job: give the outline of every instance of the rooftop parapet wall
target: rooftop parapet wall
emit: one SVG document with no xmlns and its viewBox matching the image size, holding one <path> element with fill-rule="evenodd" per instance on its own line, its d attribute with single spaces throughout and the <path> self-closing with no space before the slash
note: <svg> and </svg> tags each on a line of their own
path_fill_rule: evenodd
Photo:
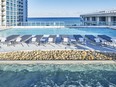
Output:
<svg viewBox="0 0 116 87">
<path fill-rule="evenodd" d="M 65 26 L 14 26 L 11 28 L 65 28 Z"/>
<path fill-rule="evenodd" d="M 79 16 L 116 16 L 116 10 L 113 10 L 109 11 L 101 11 L 93 13 L 83 14 Z"/>
</svg>

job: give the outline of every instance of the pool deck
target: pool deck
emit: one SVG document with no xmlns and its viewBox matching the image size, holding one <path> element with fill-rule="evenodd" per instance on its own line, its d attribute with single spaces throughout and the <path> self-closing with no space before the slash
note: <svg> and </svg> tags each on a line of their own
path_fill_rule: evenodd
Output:
<svg viewBox="0 0 116 87">
<path fill-rule="evenodd" d="M 15 26 L 12 28 L 108 28 L 116 30 L 116 26 Z"/>
<path fill-rule="evenodd" d="M 13 28 L 66 28 L 64 27 L 69 28 L 109 28 L 109 26 L 13 26 Z"/>
<path fill-rule="evenodd" d="M 30 29 L 35 28 L 65 28 L 65 26 L 12 26 L 12 28 L 27 28 L 29 29 L 32 28 Z"/>
<path fill-rule="evenodd" d="M 116 30 L 116 26 L 68 26 L 68 28 L 108 28 Z"/>
<path fill-rule="evenodd" d="M 99 61 L 92 61 L 94 60 L 90 61 L 85 60 L 87 61 L 72 61 L 74 60 L 66 61 L 68 60 L 62 61 L 63 60 L 59 61 L 50 61 L 46 60 L 48 61 L 0 61 L 0 64 L 26 64 L 24 65 L 33 64 L 116 64 L 116 61 L 111 61 L 113 60 L 109 61 L 111 60 L 106 61 L 108 60 L 104 61 L 101 61 L 103 60 Z"/>
<path fill-rule="evenodd" d="M 31 28 L 108 28 L 116 30 L 116 26 L 8 26 L 4 27 L 0 26 L 0 30 L 8 29 L 13 28 L 26 28 L 30 29 Z"/>
<path fill-rule="evenodd" d="M 68 46 L 69 45 L 59 44 L 52 43 L 48 44 L 50 43 L 44 44 L 42 44 L 38 46 L 34 45 L 36 44 L 31 44 L 27 45 L 26 43 L 22 43 L 22 44 L 23 45 L 19 44 L 12 46 L 14 45 L 9 46 L 1 44 L 0 46 L 0 50 L 1 54 L 3 52 L 9 52 L 22 51 L 26 51 L 41 50 L 45 51 L 54 50 L 77 50 L 81 51 L 88 50 L 102 52 L 107 52 L 116 53 L 116 48 L 111 47 L 101 46 L 89 43 L 88 41 L 86 45 L 85 45 L 78 43 L 76 45 L 72 45 Z"/>
<path fill-rule="evenodd" d="M 20 51 L 29 51 L 38 50 L 42 50 L 46 51 L 47 50 L 78 50 L 76 49 L 81 50 L 82 50 L 80 46 L 80 49 L 78 46 L 78 48 L 74 46 L 67 46 L 62 44 L 58 44 L 58 45 L 53 43 L 49 44 L 45 44 L 37 46 L 34 44 L 30 44 L 28 45 L 24 43 L 22 44 L 24 45 L 18 44 L 14 46 L 1 45 L 0 52 L 7 52 Z M 83 47 L 82 46 L 82 48 L 83 48 Z"/>
</svg>

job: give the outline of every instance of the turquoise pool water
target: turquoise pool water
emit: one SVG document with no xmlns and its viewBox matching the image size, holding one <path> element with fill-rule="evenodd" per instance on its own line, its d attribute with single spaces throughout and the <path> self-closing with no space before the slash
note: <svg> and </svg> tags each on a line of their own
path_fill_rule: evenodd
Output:
<svg viewBox="0 0 116 87">
<path fill-rule="evenodd" d="M 0 87 L 116 87 L 116 64 L 30 64 L 26 65 L 14 64 L 0 64 Z"/>
<path fill-rule="evenodd" d="M 43 28 L 39 29 L 35 28 L 31 29 L 12 29 L 0 31 L 0 36 L 7 36 L 15 34 L 24 35 L 28 34 L 35 35 L 45 35 L 43 34 L 52 35 L 62 34 L 66 35 L 64 34 L 69 35 L 79 34 L 84 35 L 88 34 L 89 36 L 89 34 L 92 35 L 102 35 L 100 34 L 104 35 L 108 35 L 112 37 L 116 37 L 116 30 L 111 29 L 107 28 L 66 28 L 52 29 L 48 28 L 50 29 Z"/>
</svg>

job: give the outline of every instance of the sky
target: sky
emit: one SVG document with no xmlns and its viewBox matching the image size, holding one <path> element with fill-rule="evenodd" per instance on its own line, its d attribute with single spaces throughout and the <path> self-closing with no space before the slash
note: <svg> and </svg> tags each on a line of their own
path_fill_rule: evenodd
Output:
<svg viewBox="0 0 116 87">
<path fill-rule="evenodd" d="M 28 0 L 28 16 L 31 17 L 79 17 L 80 14 L 90 13 L 93 12 L 105 10 L 110 10 L 114 9 L 112 10 L 116 9 L 116 0 Z"/>
</svg>

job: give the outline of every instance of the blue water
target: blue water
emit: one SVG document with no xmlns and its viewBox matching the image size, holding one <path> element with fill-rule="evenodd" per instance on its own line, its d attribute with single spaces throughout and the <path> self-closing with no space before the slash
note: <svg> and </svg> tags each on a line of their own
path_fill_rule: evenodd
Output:
<svg viewBox="0 0 116 87">
<path fill-rule="evenodd" d="M 84 64 L 86 65 L 80 64 L 69 64 L 65 65 L 53 64 L 42 64 L 26 65 L 12 64 L 14 65 L 6 64 L 1 64 L 0 67 L 0 87 L 116 87 L 116 64 Z"/>
<path fill-rule="evenodd" d="M 41 28 L 43 29 L 32 28 L 34 29 L 12 29 L 1 31 L 0 32 L 0 36 L 8 36 L 14 34 L 23 35 L 27 34 L 25 35 L 29 34 L 34 35 L 45 35 L 43 34 L 51 35 L 55 35 L 60 34 L 61 35 L 65 34 L 66 35 L 72 35 L 77 34 L 86 35 L 86 34 L 90 35 L 88 34 L 93 35 L 107 35 L 112 37 L 116 37 L 116 30 L 111 29 L 107 28 L 66 28 L 52 29 Z"/>
<path fill-rule="evenodd" d="M 41 18 L 43 17 L 39 18 L 28 18 L 28 21 L 31 22 L 63 22 L 67 25 L 71 25 L 78 24 L 80 22 L 80 18 L 78 17 L 47 17 Z"/>
<path fill-rule="evenodd" d="M 70 22 L 68 21 L 72 22 L 71 21 L 73 22 L 76 21 L 74 22 L 78 21 L 79 23 L 80 19 L 79 17 L 48 17 L 50 18 L 46 17 L 42 17 L 44 18 L 41 17 L 39 18 L 28 18 L 28 21 L 59 21 Z"/>
<path fill-rule="evenodd" d="M 0 64 L 0 87 L 116 87 L 116 64 L 88 64 L 82 65 L 84 64 L 73 64 L 63 65 L 55 64 L 36 64 L 30 65 L 8 64 Z M 108 36 L 116 37 L 116 30 L 114 30 L 106 28 L 63 28 L 61 29 L 12 29 L 8 30 L 0 31 L 0 36 L 8 36 L 14 34 L 18 34 L 22 35 L 29 34 L 35 35 L 40 34 L 66 34 L 68 35 L 79 34 L 83 35 L 88 34 L 96 35 L 101 34 L 110 35 Z M 49 19 L 45 18 L 46 19 L 40 18 L 38 18 L 34 19 L 27 19 L 31 22 L 32 21 L 64 21 L 66 24 L 70 23 L 74 24 L 81 20 L 79 20 L 77 17 L 78 20 L 71 18 L 72 19 L 67 18 L 64 20 L 64 18 L 58 19 L 53 18 Z"/>
<path fill-rule="evenodd" d="M 39 35 L 37 34 L 44 35 L 44 34 L 51 35 L 49 34 L 53 35 L 62 34 L 70 35 L 79 34 L 84 35 L 88 34 L 95 35 L 101 35 L 99 34 L 104 35 L 102 34 L 107 35 L 112 37 L 116 37 L 116 30 L 111 29 L 107 28 L 70 28 L 54 29 L 46 29 L 44 28 L 40 29 L 36 29 L 32 28 L 34 29 L 12 29 L 8 30 L 0 31 L 0 36 L 8 36 L 13 34 L 26 35 L 24 34 Z M 62 23 L 62 21 L 66 23 L 64 24 L 70 25 L 68 24 L 74 25 L 79 23 L 81 19 L 78 17 L 51 17 L 47 18 L 48 17 L 44 18 L 28 18 L 28 21 L 31 22 L 49 22 L 54 21 L 52 22 L 56 21 L 55 22 L 61 21 Z"/>
</svg>

